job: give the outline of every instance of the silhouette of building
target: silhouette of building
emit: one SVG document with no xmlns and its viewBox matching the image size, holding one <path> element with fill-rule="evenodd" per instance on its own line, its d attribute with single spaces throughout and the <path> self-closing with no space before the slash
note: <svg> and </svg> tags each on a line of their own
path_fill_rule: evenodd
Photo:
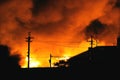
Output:
<svg viewBox="0 0 120 80">
<path fill-rule="evenodd" d="M 99 46 L 92 48 L 90 48 L 86 51 L 70 58 L 67 62 L 68 62 L 69 67 L 86 67 L 90 66 L 88 67 L 92 66 L 91 67 L 95 66 L 104 67 L 109 67 L 107 66 L 112 67 L 110 66 L 118 67 L 120 63 L 120 37 L 118 37 L 117 40 L 117 45 L 115 46 Z"/>
</svg>

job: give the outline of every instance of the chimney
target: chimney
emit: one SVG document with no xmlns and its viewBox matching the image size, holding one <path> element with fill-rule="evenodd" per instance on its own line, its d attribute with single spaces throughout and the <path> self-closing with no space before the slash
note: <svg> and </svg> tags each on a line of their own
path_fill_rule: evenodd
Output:
<svg viewBox="0 0 120 80">
<path fill-rule="evenodd" d="M 117 46 L 120 47 L 120 36 L 118 36 L 117 39 Z"/>
</svg>

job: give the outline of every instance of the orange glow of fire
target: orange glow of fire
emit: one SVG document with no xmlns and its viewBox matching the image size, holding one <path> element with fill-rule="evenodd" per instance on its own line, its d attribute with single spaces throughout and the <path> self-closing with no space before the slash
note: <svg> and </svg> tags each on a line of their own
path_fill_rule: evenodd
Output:
<svg viewBox="0 0 120 80">
<path fill-rule="evenodd" d="M 30 67 L 48 67 L 50 66 L 49 61 L 50 57 L 50 53 L 53 56 L 57 56 L 59 57 L 52 57 L 52 66 L 54 66 L 53 63 L 58 61 L 59 60 L 63 59 L 67 60 L 71 57 L 81 53 L 87 50 L 90 46 L 90 42 L 85 41 L 86 37 L 88 38 L 90 36 L 86 35 L 85 29 L 89 26 L 91 22 L 97 19 L 101 24 L 105 24 L 105 27 L 104 25 L 98 28 L 98 26 L 93 26 L 96 27 L 95 30 L 100 28 L 102 30 L 96 30 L 99 31 L 94 33 L 96 33 L 96 37 L 101 41 L 97 43 L 96 43 L 95 39 L 94 42 L 93 47 L 106 45 L 110 43 L 114 43 L 116 38 L 116 36 L 118 33 L 119 28 L 120 14 L 119 16 L 120 11 L 119 8 L 115 8 L 115 3 L 116 5 L 117 0 L 65 0 L 58 0 L 60 1 L 54 0 L 52 1 L 54 2 L 49 1 L 51 0 L 45 0 L 45 3 L 48 1 L 48 5 L 46 5 L 39 3 L 34 3 L 34 0 L 5 0 L 5 2 L 0 5 L 0 44 L 5 44 L 11 47 L 12 48 L 11 53 L 12 54 L 18 53 L 21 55 L 20 66 L 24 68 L 27 67 L 28 63 L 27 57 L 28 53 L 27 48 L 27 42 L 25 42 L 26 36 L 29 36 L 25 34 L 29 31 L 33 33 L 32 34 L 34 38 L 31 44 L 30 49 Z M 41 0 L 37 0 L 38 2 Z M 40 2 L 44 2 L 44 0 L 43 0 L 43 1 Z M 76 43 L 71 43 L 74 42 Z"/>
<path fill-rule="evenodd" d="M 39 61 L 34 58 L 30 58 L 30 67 L 37 67 L 41 66 L 41 65 L 40 61 Z M 27 67 L 28 63 L 28 57 L 25 58 L 25 64 L 21 66 L 23 67 L 21 68 L 27 68 L 28 66 Z"/>
<path fill-rule="evenodd" d="M 66 61 L 71 57 L 81 53 L 89 49 L 87 48 L 90 47 L 90 43 L 86 41 L 83 41 L 83 42 L 75 47 L 66 47 L 65 46 L 64 51 L 61 55 L 60 51 L 59 53 L 55 52 L 58 54 L 52 54 L 52 56 L 53 56 L 51 60 L 52 60 L 52 64 L 51 64 L 53 68 L 55 66 L 53 65 L 54 63 L 59 61 L 60 60 L 65 60 Z M 50 54 L 49 50 L 48 51 L 46 50 L 47 53 L 49 53 L 48 55 L 41 55 L 40 57 L 39 53 L 40 54 L 41 51 L 39 50 L 35 52 L 32 52 L 34 51 L 35 47 L 32 49 L 30 50 L 34 50 L 32 51 L 31 51 L 30 65 L 31 69 L 33 67 L 49 67 L 50 66 L 49 62 L 50 56 L 49 57 Z M 27 68 L 28 62 L 28 57 L 23 57 L 20 63 L 20 64 L 22 68 Z M 98 45 L 98 46 L 101 45 L 99 46 L 104 45 L 106 44 L 103 42 L 100 42 Z M 96 47 L 96 45 L 93 46 Z M 38 55 L 36 55 L 37 53 Z M 35 54 L 32 54 L 33 53 Z"/>
</svg>

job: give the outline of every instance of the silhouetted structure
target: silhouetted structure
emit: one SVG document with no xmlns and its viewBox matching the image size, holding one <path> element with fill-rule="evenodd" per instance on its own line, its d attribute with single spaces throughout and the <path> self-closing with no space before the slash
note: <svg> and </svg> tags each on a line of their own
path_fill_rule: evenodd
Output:
<svg viewBox="0 0 120 80">
<path fill-rule="evenodd" d="M 52 55 L 50 53 L 49 65 L 50 63 L 50 69 L 51 67 L 52 59 Z"/>
<path fill-rule="evenodd" d="M 20 56 L 18 54 L 12 55 L 10 53 L 10 48 L 8 46 L 4 45 L 0 45 L 0 62 L 1 66 L 0 67 L 3 68 L 10 68 L 11 69 L 20 68 L 19 62 L 20 60 Z"/>
<path fill-rule="evenodd" d="M 89 51 L 86 51 L 70 58 L 68 61 L 69 66 L 79 67 L 78 66 L 80 67 L 85 66 L 89 66 L 87 65 L 92 66 L 90 65 L 94 66 L 93 65 L 105 66 L 106 64 L 106 66 L 117 65 L 115 66 L 119 65 L 120 61 L 120 57 L 119 59 L 120 55 L 120 37 L 118 37 L 117 40 L 117 45 L 115 46 L 98 46 L 94 48 L 90 47 L 88 50 Z"/>
<path fill-rule="evenodd" d="M 120 47 L 120 37 L 118 37 L 117 40 L 117 46 Z"/>
<path fill-rule="evenodd" d="M 19 80 L 19 75 L 18 77 L 20 68 L 19 62 L 20 60 L 20 56 L 16 54 L 17 55 L 11 55 L 10 52 L 10 48 L 8 46 L 4 45 L 0 45 L 0 79 L 7 80 L 9 78 L 11 80 Z"/>
<path fill-rule="evenodd" d="M 94 41 L 93 40 L 93 35 L 90 36 L 90 41 L 87 41 L 91 43 L 90 44 L 91 48 L 93 48 L 94 43 L 93 45 Z"/>
<path fill-rule="evenodd" d="M 70 58 L 70 59 L 68 60 L 69 66 L 73 67 L 71 66 L 76 67 L 83 67 L 96 65 L 97 66 L 105 66 L 103 67 L 107 66 L 112 67 L 110 66 L 115 65 L 117 67 L 118 64 L 119 66 L 120 60 L 119 56 L 120 58 L 120 47 L 114 46 L 98 46 L 94 48 L 89 48 L 89 50 L 75 56 Z"/>
<path fill-rule="evenodd" d="M 28 40 L 26 40 L 28 43 L 28 56 L 27 54 L 28 60 L 28 68 L 30 68 L 30 42 L 32 42 L 31 38 L 32 39 L 34 38 L 32 37 L 31 36 L 31 32 L 28 32 L 28 37 L 26 39 Z"/>
<path fill-rule="evenodd" d="M 54 66 L 61 67 L 67 67 L 68 66 L 66 61 L 64 60 L 59 60 L 59 62 L 54 63 Z"/>
</svg>

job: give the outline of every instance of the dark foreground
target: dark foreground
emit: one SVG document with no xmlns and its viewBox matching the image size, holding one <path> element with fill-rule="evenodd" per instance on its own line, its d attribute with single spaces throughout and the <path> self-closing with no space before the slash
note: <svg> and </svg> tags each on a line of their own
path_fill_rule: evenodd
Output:
<svg viewBox="0 0 120 80">
<path fill-rule="evenodd" d="M 119 69 L 118 65 L 116 68 L 113 64 L 112 66 L 114 67 L 109 66 L 105 67 L 107 66 L 95 67 L 96 66 L 92 67 L 83 67 L 67 68 L 29 68 L 31 69 L 24 68 L 13 70 L 1 70 L 1 78 L 0 80 L 89 80 L 87 79 L 94 80 L 100 80 L 98 79 L 103 80 L 113 79 L 115 80 L 117 79 L 118 80 L 120 76 Z"/>
</svg>

